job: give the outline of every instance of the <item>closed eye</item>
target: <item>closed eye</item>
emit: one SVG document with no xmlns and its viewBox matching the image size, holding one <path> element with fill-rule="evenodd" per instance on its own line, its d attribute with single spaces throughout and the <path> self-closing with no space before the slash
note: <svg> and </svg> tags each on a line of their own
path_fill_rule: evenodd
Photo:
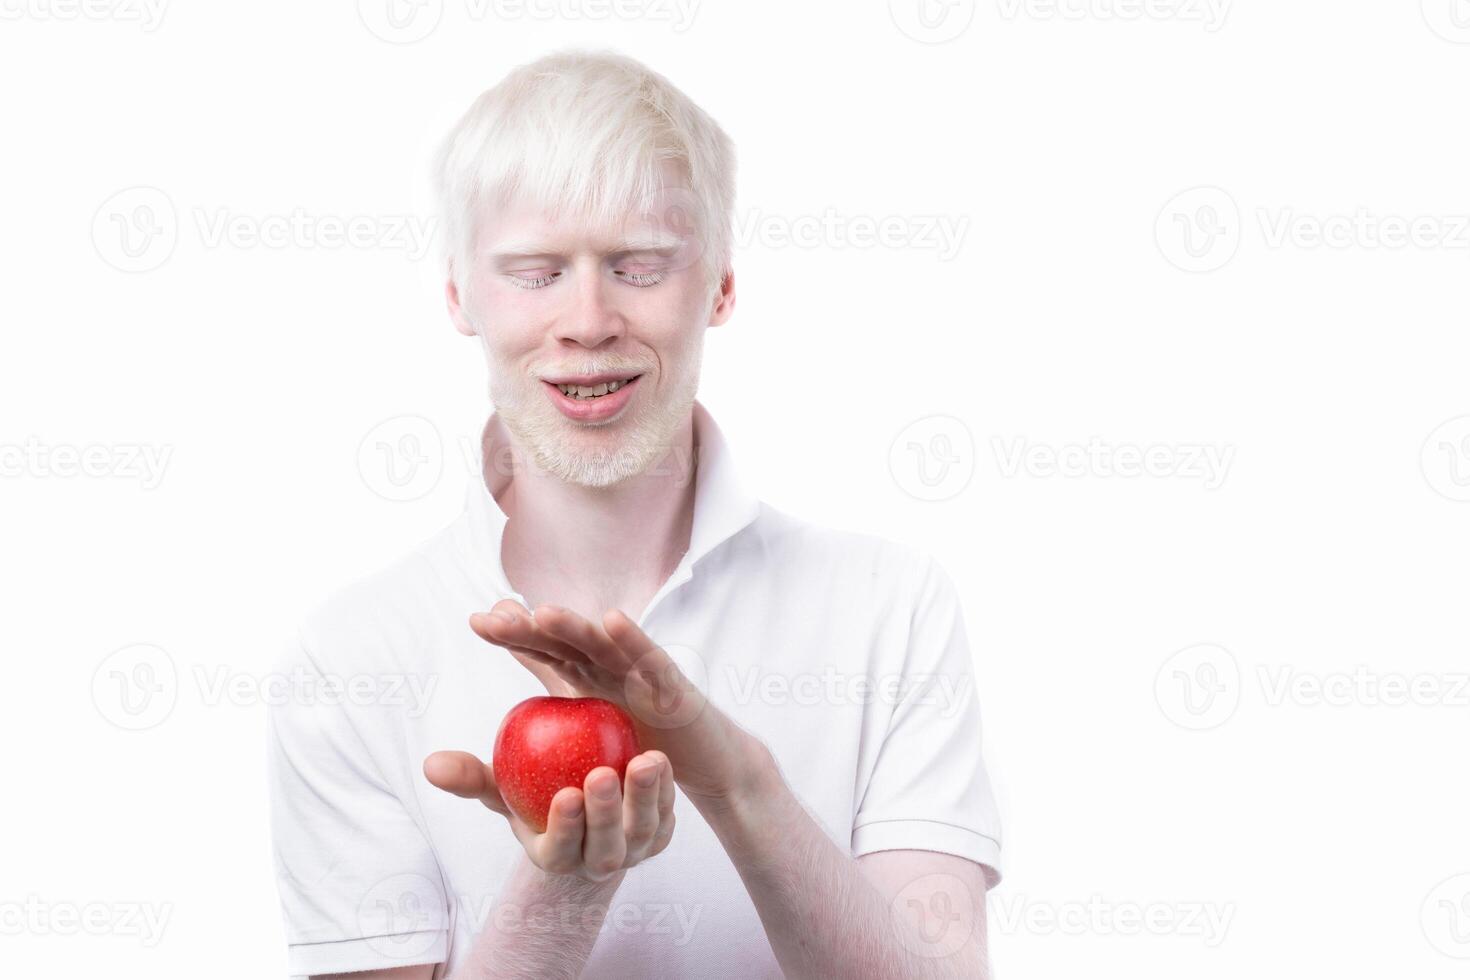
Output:
<svg viewBox="0 0 1470 980">
<path fill-rule="evenodd" d="M 519 288 L 526 289 L 535 289 L 548 285 L 561 277 L 562 273 L 557 270 L 540 275 L 529 276 L 513 273 L 508 274 L 507 277 L 512 284 Z"/>
<path fill-rule="evenodd" d="M 656 285 L 664 280 L 664 273 L 660 271 L 644 272 L 636 272 L 624 270 L 617 270 L 614 274 L 630 284 L 642 288 Z"/>
</svg>

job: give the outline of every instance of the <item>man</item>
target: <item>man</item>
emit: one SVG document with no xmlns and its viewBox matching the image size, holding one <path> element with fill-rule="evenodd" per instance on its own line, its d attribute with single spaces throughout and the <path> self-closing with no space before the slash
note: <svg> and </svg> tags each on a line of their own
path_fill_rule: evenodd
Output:
<svg viewBox="0 0 1470 980">
<path fill-rule="evenodd" d="M 705 328 L 726 323 L 736 303 L 731 261 L 734 153 L 721 128 L 664 78 L 623 56 L 566 52 L 518 69 L 474 103 L 443 144 L 438 173 L 447 240 L 447 303 L 455 327 L 484 346 L 494 410 L 482 434 L 480 473 L 462 516 L 408 558 L 328 600 L 305 620 L 288 665 L 324 678 L 410 679 L 432 698 L 282 705 L 271 713 L 272 808 L 276 858 L 294 974 L 417 979 L 515 977 L 970 977 L 985 975 L 984 900 L 999 877 L 999 826 L 980 751 L 979 710 L 960 605 L 950 579 L 932 559 L 876 537 L 823 529 L 764 506 L 743 488 L 718 427 L 696 396 Z M 622 778 L 605 766 L 556 794 L 544 834 L 509 813 L 486 759 L 500 721 L 518 701 L 543 695 L 605 697 L 631 713 L 643 749 Z"/>
</svg>

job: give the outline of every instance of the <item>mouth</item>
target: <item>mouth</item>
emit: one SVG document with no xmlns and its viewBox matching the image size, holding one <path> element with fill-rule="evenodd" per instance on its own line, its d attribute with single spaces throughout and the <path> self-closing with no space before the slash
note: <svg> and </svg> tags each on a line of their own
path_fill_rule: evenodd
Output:
<svg viewBox="0 0 1470 980">
<path fill-rule="evenodd" d="M 567 397 L 579 400 L 587 400 L 599 398 L 615 393 L 623 387 L 636 382 L 642 375 L 622 376 L 624 377 L 600 378 L 595 380 L 547 381 Z"/>
<path fill-rule="evenodd" d="M 543 379 L 543 385 L 549 396 L 563 415 L 575 421 L 600 422 L 608 420 L 620 413 L 630 401 L 638 387 L 642 374 L 621 376 L 613 375 Z"/>
</svg>

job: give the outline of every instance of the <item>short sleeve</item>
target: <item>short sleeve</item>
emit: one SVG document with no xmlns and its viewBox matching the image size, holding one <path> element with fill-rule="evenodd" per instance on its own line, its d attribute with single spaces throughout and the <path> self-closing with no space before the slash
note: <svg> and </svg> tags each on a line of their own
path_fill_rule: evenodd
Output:
<svg viewBox="0 0 1470 980">
<path fill-rule="evenodd" d="M 288 944 L 288 963 L 293 977 L 440 963 L 446 959 L 448 940 L 446 896 L 438 864 L 423 832 L 384 776 L 351 713 L 359 708 L 329 695 L 331 675 L 319 669 L 303 640 L 285 657 L 283 675 L 294 678 L 287 697 L 278 698 L 268 711 L 267 762 L 274 861 Z"/>
<path fill-rule="evenodd" d="M 902 675 L 894 697 L 897 702 L 855 817 L 851 846 L 854 856 L 883 850 L 914 849 L 955 854 L 988 867 L 990 888 L 1000 881 L 1000 821 L 982 752 L 980 704 L 961 606 L 952 580 L 931 557 L 921 563 L 920 582 L 912 609 Z"/>
</svg>

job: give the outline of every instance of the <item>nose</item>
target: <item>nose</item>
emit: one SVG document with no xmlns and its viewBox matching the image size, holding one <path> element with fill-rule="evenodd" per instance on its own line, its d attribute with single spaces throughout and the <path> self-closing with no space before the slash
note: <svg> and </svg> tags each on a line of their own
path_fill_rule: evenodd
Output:
<svg viewBox="0 0 1470 980">
<path fill-rule="evenodd" d="M 609 339 L 623 335 L 626 325 L 609 288 L 616 284 L 607 282 L 598 269 L 587 269 L 580 273 L 570 302 L 557 322 L 557 338 L 574 342 L 588 348 L 597 348 Z"/>
</svg>

